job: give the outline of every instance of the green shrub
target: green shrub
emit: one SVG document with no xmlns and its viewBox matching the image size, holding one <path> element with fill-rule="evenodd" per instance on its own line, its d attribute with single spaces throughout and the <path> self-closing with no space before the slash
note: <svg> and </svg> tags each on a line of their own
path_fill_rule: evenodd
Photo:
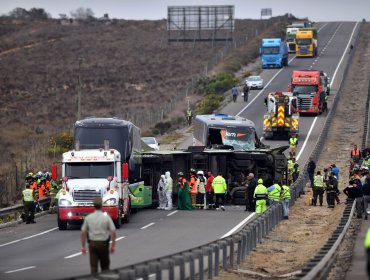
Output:
<svg viewBox="0 0 370 280">
<path fill-rule="evenodd" d="M 49 138 L 49 141 L 48 154 L 53 156 L 54 155 L 61 155 L 61 154 L 70 150 L 73 149 L 73 137 L 71 133 L 72 132 L 63 132 L 59 134 L 57 134 Z"/>
<path fill-rule="evenodd" d="M 224 72 L 222 73 L 221 73 L 216 76 L 209 77 L 205 77 L 200 79 L 199 80 L 195 88 L 196 88 L 196 93 L 201 94 L 207 95 L 208 94 L 222 94 L 233 87 L 233 85 L 237 83 L 237 81 L 234 76 L 235 75 L 228 73 Z"/>
<path fill-rule="evenodd" d="M 196 106 L 196 113 L 199 114 L 209 114 L 213 113 L 213 111 L 220 107 L 221 103 L 224 99 L 224 95 L 210 94 L 208 95 L 206 95 Z"/>
</svg>

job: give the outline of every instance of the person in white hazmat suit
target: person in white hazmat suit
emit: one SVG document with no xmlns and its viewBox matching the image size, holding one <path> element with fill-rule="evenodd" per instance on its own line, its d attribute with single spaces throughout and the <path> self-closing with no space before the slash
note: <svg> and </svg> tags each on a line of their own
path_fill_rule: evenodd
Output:
<svg viewBox="0 0 370 280">
<path fill-rule="evenodd" d="M 165 209 L 166 207 L 167 202 L 165 188 L 165 175 L 161 175 L 161 177 L 158 183 L 157 189 L 159 202 L 159 207 L 156 208 L 158 209 Z"/>
<path fill-rule="evenodd" d="M 166 206 L 165 210 L 172 210 L 172 196 L 173 180 L 170 175 L 170 172 L 168 171 L 166 172 L 165 173 L 165 191 L 167 202 L 167 208 Z"/>
<path fill-rule="evenodd" d="M 204 172 L 200 170 L 200 171 L 197 172 L 198 179 L 197 177 L 198 183 L 198 198 L 199 202 L 197 202 L 198 204 L 198 208 L 200 208 L 207 209 L 206 205 L 206 196 L 205 185 L 207 181 L 206 177 L 204 176 Z"/>
</svg>

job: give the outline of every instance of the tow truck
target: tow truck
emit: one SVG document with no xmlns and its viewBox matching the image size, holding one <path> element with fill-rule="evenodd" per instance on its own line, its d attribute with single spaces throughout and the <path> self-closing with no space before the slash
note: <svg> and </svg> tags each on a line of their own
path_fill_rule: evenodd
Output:
<svg viewBox="0 0 370 280">
<path fill-rule="evenodd" d="M 265 99 L 265 105 L 267 108 L 267 112 L 264 116 L 263 126 L 264 136 L 267 140 L 275 137 L 273 136 L 285 136 L 289 137 L 293 135 L 298 135 L 299 129 L 299 115 L 297 105 L 297 97 L 291 92 L 271 92 Z"/>
</svg>

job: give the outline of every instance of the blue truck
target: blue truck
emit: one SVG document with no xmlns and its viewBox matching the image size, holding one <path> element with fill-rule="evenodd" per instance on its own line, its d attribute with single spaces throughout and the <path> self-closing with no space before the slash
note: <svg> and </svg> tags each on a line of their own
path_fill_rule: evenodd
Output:
<svg viewBox="0 0 370 280">
<path fill-rule="evenodd" d="M 265 38 L 261 40 L 261 46 L 260 51 L 262 63 L 262 68 L 281 68 L 288 65 L 288 50 L 287 45 L 282 39 L 278 38 Z"/>
</svg>

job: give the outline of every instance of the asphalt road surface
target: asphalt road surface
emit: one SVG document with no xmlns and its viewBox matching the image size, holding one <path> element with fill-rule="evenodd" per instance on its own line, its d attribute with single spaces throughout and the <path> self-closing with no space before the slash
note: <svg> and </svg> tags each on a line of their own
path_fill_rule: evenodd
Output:
<svg viewBox="0 0 370 280">
<path fill-rule="evenodd" d="M 133 216 L 129 224 L 125 224 L 117 233 L 117 252 L 111 256 L 111 268 L 117 268 L 193 248 L 218 239 L 237 230 L 256 215 L 245 211 L 243 207 L 229 206 L 225 212 L 219 211 L 177 211 L 143 210 Z M 80 255 L 80 233 L 78 225 L 67 231 L 58 231 L 55 215 L 47 215 L 37 219 L 37 224 L 27 225 L 23 224 L 18 226 L 0 230 L 0 279 L 57 279 L 80 275 L 89 273 L 88 257 Z M 245 117 L 254 121 L 256 125 L 258 135 L 262 135 L 263 114 L 267 111 L 262 101 L 270 91 L 286 91 L 292 71 L 296 69 L 313 69 L 324 70 L 332 80 L 332 87 L 329 102 L 329 108 L 340 84 L 344 67 L 347 61 L 346 49 L 351 42 L 352 35 L 358 31 L 356 23 L 350 22 L 332 22 L 318 24 L 319 36 L 319 57 L 300 59 L 291 56 L 289 66 L 282 69 L 269 69 L 262 72 L 266 87 L 261 91 L 251 90 L 248 104 L 242 102 L 240 95 L 237 103 L 230 103 L 221 112 Z M 301 117 L 298 153 L 299 161 L 302 167 L 313 148 L 325 122 L 326 116 L 322 115 L 317 117 L 307 116 Z M 272 147 L 286 145 L 288 141 L 263 141 Z"/>
</svg>

